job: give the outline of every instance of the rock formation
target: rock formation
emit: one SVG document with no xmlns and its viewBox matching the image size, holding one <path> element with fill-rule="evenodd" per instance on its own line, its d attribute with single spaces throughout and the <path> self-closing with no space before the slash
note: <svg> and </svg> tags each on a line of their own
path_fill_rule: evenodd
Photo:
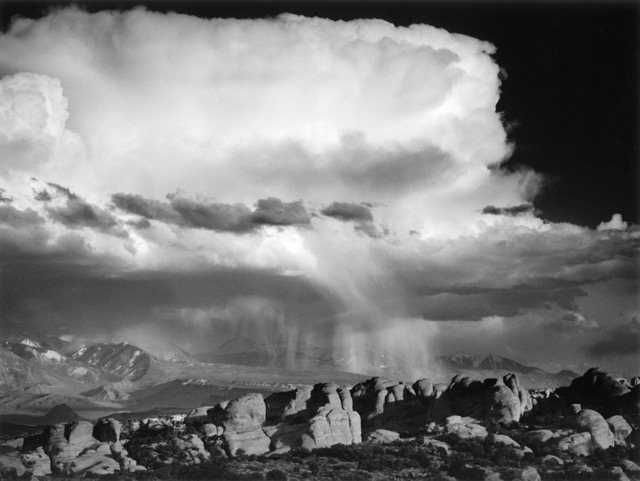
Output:
<svg viewBox="0 0 640 481">
<path fill-rule="evenodd" d="M 115 443 L 119 442 L 122 425 L 118 420 L 111 418 L 101 418 L 97 423 L 93 429 L 93 436 L 97 439 L 102 442 Z"/>
<path fill-rule="evenodd" d="M 240 450 L 248 454 L 263 454 L 269 451 L 271 440 L 263 433 L 262 426 L 266 419 L 266 406 L 262 395 L 253 393 L 231 401 L 224 406 L 218 405 L 208 412 L 210 420 L 217 426 L 222 427 L 222 441 L 229 454 L 233 456 Z"/>
<path fill-rule="evenodd" d="M 322 383 L 314 385 L 312 389 L 299 389 L 283 393 L 275 393 L 267 398 L 269 424 L 262 429 L 272 440 L 272 448 L 276 449 L 302 447 L 306 449 L 314 449 L 318 447 L 327 447 L 337 444 L 351 444 L 361 442 L 361 427 L 359 414 L 353 410 L 353 402 L 350 391 L 333 383 Z M 281 421 L 294 420 L 293 424 Z"/>
<path fill-rule="evenodd" d="M 430 453 L 456 451 L 455 438 L 502 444 L 522 460 L 533 450 L 546 455 L 544 466 L 563 466 L 563 459 L 548 454 L 548 448 L 574 456 L 589 456 L 617 445 L 629 450 L 638 448 L 636 422 L 628 411 L 606 417 L 589 403 L 588 393 L 595 389 L 604 389 L 594 404 L 603 408 L 629 406 L 623 401 L 639 387 L 591 369 L 569 387 L 532 396 L 520 386 L 518 377 L 510 373 L 499 379 L 476 380 L 456 375 L 448 385 L 434 384 L 428 379 L 421 379 L 412 385 L 380 378 L 373 378 L 355 385 L 351 390 L 333 383 L 323 383 L 272 394 L 265 399 L 261 394 L 250 394 L 209 407 L 194 409 L 188 414 L 175 414 L 121 422 L 113 418 L 101 418 L 94 424 L 82 420 L 51 425 L 40 435 L 0 442 L 0 473 L 39 476 L 50 474 L 61 475 L 111 474 L 142 469 L 128 453 L 129 448 L 136 459 L 149 461 L 153 466 L 175 463 L 198 464 L 214 456 L 238 456 L 240 452 L 259 455 L 281 453 L 298 448 L 310 450 L 339 444 L 348 445 L 360 443 L 389 444 L 412 437 L 421 446 L 430 446 Z M 640 470 L 632 461 L 620 459 L 615 462 L 623 474 Z M 527 467 L 521 473 L 521 479 L 540 479 L 537 470 Z M 579 466 L 567 464 L 567 474 L 582 476 Z M 504 424 L 493 428 L 513 430 L 489 436 L 490 427 L 497 423 Z M 496 479 L 497 474 L 485 469 L 488 479 Z M 586 405 L 567 402 L 586 398 Z M 527 431 L 525 426 L 532 424 L 540 428 Z M 397 449 L 392 445 L 383 449 Z"/>
<path fill-rule="evenodd" d="M 596 447 L 603 449 L 607 449 L 614 445 L 614 435 L 611 431 L 607 422 L 598 412 L 588 409 L 583 409 L 576 415 L 576 423 L 580 431 L 585 431 L 590 433 L 593 442 Z"/>
</svg>

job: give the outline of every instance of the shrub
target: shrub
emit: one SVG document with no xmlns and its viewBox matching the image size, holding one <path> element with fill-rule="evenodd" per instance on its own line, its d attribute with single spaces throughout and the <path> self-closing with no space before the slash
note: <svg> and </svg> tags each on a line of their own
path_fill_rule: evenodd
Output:
<svg viewBox="0 0 640 481">
<path fill-rule="evenodd" d="M 308 464 L 309 469 L 313 475 L 318 475 L 320 471 L 320 465 L 318 461 L 319 460 L 313 459 Z"/>
<path fill-rule="evenodd" d="M 266 476 L 266 479 L 270 481 L 287 481 L 288 479 L 287 474 L 283 471 L 279 469 L 276 468 L 269 471 Z"/>
</svg>

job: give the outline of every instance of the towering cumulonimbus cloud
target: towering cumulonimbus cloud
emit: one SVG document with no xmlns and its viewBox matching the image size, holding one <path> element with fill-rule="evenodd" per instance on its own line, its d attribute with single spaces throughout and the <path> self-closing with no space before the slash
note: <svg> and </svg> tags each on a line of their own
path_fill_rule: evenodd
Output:
<svg viewBox="0 0 640 481">
<path fill-rule="evenodd" d="M 0 237 L 7 276 L 17 275 L 21 263 L 42 266 L 41 275 L 66 280 L 41 293 L 27 280 L 2 300 L 13 322 L 47 323 L 95 334 L 104 325 L 112 332 L 133 333 L 132 324 L 155 325 L 154 334 L 181 339 L 182 345 L 200 352 L 232 334 L 270 338 L 290 344 L 313 341 L 332 345 L 337 356 L 354 368 L 365 368 L 372 359 L 357 358 L 364 353 L 392 352 L 413 366 L 423 366 L 438 335 L 452 346 L 465 335 L 464 322 L 476 321 L 489 349 L 554 349 L 553 341 L 529 333 L 576 327 L 585 340 L 566 356 L 577 356 L 591 343 L 595 316 L 578 313 L 581 308 L 596 309 L 583 299 L 610 297 L 610 279 L 633 282 L 639 234 L 616 215 L 596 230 L 542 221 L 533 205 L 543 178 L 531 170 L 503 171 L 499 167 L 512 150 L 497 108 L 501 79 L 492 44 L 425 25 L 398 27 L 380 20 L 334 21 L 286 14 L 272 19 L 206 19 L 140 9 L 91 13 L 64 7 L 36 20 L 16 19 L 0 39 L 0 198 Z M 84 306 L 83 290 L 99 281 L 94 302 L 119 305 L 117 316 Z M 58 288 L 77 299 L 77 304 L 57 305 Z M 260 330 L 246 327 L 261 322 L 258 310 L 265 310 Z M 602 284 L 586 291 L 582 284 Z M 512 333 L 527 333 L 525 342 Z M 628 296 L 621 303 L 631 310 Z"/>
</svg>

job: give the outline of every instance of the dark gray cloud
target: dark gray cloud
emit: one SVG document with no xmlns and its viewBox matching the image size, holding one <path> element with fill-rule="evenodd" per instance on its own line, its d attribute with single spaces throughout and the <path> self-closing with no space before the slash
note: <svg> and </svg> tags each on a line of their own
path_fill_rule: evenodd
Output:
<svg viewBox="0 0 640 481">
<path fill-rule="evenodd" d="M 12 198 L 6 194 L 6 190 L 2 188 L 0 188 L 0 203 L 9 203 L 13 201 L 13 198 Z"/>
<path fill-rule="evenodd" d="M 64 225 L 71 228 L 81 228 L 86 227 L 107 233 L 111 233 L 122 236 L 124 231 L 116 232 L 117 221 L 111 214 L 96 206 L 88 203 L 81 199 L 79 200 L 68 200 L 66 206 L 46 208 L 51 219 Z"/>
<path fill-rule="evenodd" d="M 33 209 L 20 210 L 9 204 L 0 204 L 0 269 L 2 280 L 5 281 L 6 264 L 18 262 L 28 259 L 30 255 L 38 255 L 56 248 L 56 244 L 51 242 L 50 236 L 46 228 L 46 219 Z M 7 286 L 3 283 L 1 291 Z"/>
<path fill-rule="evenodd" d="M 128 237 L 127 233 L 120 225 L 117 219 L 108 211 L 98 206 L 89 203 L 66 187 L 52 182 L 47 182 L 49 189 L 45 188 L 34 192 L 34 199 L 48 205 L 45 209 L 51 219 L 72 229 L 89 228 L 120 237 Z M 49 205 L 60 198 L 64 202 L 60 205 Z"/>
<path fill-rule="evenodd" d="M 495 215 L 517 216 L 519 215 L 536 212 L 534 205 L 530 203 L 526 203 L 520 205 L 505 207 L 498 207 L 491 205 L 487 206 L 482 209 L 482 214 Z"/>
<path fill-rule="evenodd" d="M 167 196 L 169 203 L 145 198 L 139 195 L 119 193 L 112 195 L 112 202 L 118 208 L 126 212 L 140 216 L 148 220 L 154 220 L 186 227 L 226 232 L 243 233 L 251 232 L 263 225 L 276 225 L 280 226 L 305 225 L 310 223 L 309 217 L 301 201 L 284 202 L 276 198 L 270 198 L 258 200 L 255 211 L 243 204 L 206 203 L 171 194 Z"/>
<path fill-rule="evenodd" d="M 251 231 L 254 227 L 251 221 L 251 211 L 246 205 L 242 204 L 204 203 L 199 202 L 189 199 L 177 197 L 170 198 L 171 206 L 180 216 L 182 221 L 182 225 L 188 227 L 230 232 L 243 233 Z"/>
<path fill-rule="evenodd" d="M 310 223 L 310 219 L 301 201 L 297 201 L 285 203 L 279 199 L 271 197 L 266 199 L 259 200 L 256 204 L 256 208 L 251 217 L 252 222 L 256 224 L 275 225 L 305 225 Z"/>
<path fill-rule="evenodd" d="M 10 205 L 0 205 L 0 223 L 14 228 L 19 228 L 38 225 L 44 223 L 44 219 L 35 211 L 28 208 L 23 211 L 16 208 Z"/>
<path fill-rule="evenodd" d="M 41 197 L 41 200 L 48 202 L 45 198 L 61 197 L 65 199 L 64 204 L 59 206 L 47 206 L 46 210 L 52 220 L 73 229 L 80 228 L 89 228 L 120 237 L 128 237 L 126 231 L 120 228 L 118 220 L 109 212 L 95 205 L 91 204 L 72 192 L 68 188 L 52 183 L 47 184 L 55 191 L 53 197 L 46 189 L 42 192 L 37 193 L 35 197 Z"/>
<path fill-rule="evenodd" d="M 345 202 L 334 202 L 322 209 L 321 214 L 344 221 L 365 222 L 369 222 L 373 221 L 373 217 L 369 208 L 362 204 L 358 204 Z"/>
<path fill-rule="evenodd" d="M 34 199 L 41 202 L 49 202 L 53 199 L 49 193 L 46 189 L 41 190 L 43 191 L 34 192 Z"/>
<path fill-rule="evenodd" d="M 112 195 L 112 202 L 118 208 L 126 212 L 140 216 L 149 220 L 156 220 L 167 223 L 177 224 L 181 224 L 181 218 L 178 212 L 173 209 L 169 204 L 152 199 L 148 199 L 136 194 L 130 194 L 119 193 Z"/>
<path fill-rule="evenodd" d="M 373 223 L 373 216 L 369 208 L 371 204 L 360 203 L 360 204 L 345 202 L 338 202 L 336 201 L 325 207 L 320 211 L 323 215 L 337 219 L 346 222 L 353 222 L 355 230 L 373 238 L 381 237 L 388 234 L 388 229 L 384 226 L 381 232 Z"/>
<path fill-rule="evenodd" d="M 586 352 L 589 356 L 600 359 L 601 358 L 640 354 L 640 326 L 632 321 L 625 325 L 619 326 L 609 331 L 603 336 L 587 346 Z"/>
<path fill-rule="evenodd" d="M 70 200 L 75 200 L 80 198 L 70 190 L 70 189 L 55 183 L 48 182 L 47 185 L 54 189 L 54 190 L 57 194 L 62 196 L 65 197 Z M 45 188 L 45 193 L 46 191 L 48 195 L 48 193 Z"/>
<path fill-rule="evenodd" d="M 550 309 L 556 307 L 569 310 L 577 309 L 576 298 L 586 296 L 586 291 L 572 285 L 567 285 L 560 287 L 555 283 L 551 283 L 548 287 L 542 286 L 522 285 L 504 289 L 484 289 L 480 288 L 466 289 L 442 289 L 441 292 L 434 291 L 427 295 L 415 297 L 410 302 L 411 308 L 414 314 L 428 320 L 441 321 L 453 320 L 476 321 L 491 316 L 513 317 L 534 309 Z"/>
<path fill-rule="evenodd" d="M 222 342 L 221 333 L 230 337 L 241 334 L 260 344 L 271 340 L 257 337 L 259 329 L 251 330 L 256 334 L 237 332 L 231 321 L 240 319 L 230 319 L 226 331 L 220 331 L 221 325 L 205 322 L 202 329 L 184 322 L 189 314 L 206 316 L 215 307 L 223 308 L 235 302 L 238 297 L 259 298 L 281 306 L 285 323 L 291 323 L 291 330 L 302 325 L 310 328 L 335 315 L 333 308 L 313 283 L 302 277 L 277 274 L 267 270 L 220 269 L 207 272 L 167 272 L 118 270 L 113 260 L 96 258 L 92 253 L 72 252 L 57 253 L 28 258 L 21 262 L 16 256 L 11 263 L 3 264 L 3 287 L 0 291 L 0 309 L 7 324 L 13 323 L 18 332 L 30 328 L 37 331 L 62 332 L 91 337 L 92 334 L 111 335 L 116 331 L 142 326 L 148 341 L 160 341 L 183 344 L 193 352 L 209 351 Z M 253 321 L 256 327 L 263 319 L 258 315 Z"/>
</svg>

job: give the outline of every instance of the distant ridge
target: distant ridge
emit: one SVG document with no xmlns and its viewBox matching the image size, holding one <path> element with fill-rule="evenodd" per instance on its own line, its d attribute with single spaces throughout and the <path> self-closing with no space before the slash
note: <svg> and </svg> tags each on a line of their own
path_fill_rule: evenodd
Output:
<svg viewBox="0 0 640 481">
<path fill-rule="evenodd" d="M 161 359 L 167 361 L 182 363 L 188 363 L 197 362 L 197 360 L 190 354 L 184 350 L 175 345 L 171 345 L 170 347 L 157 356 Z"/>
<path fill-rule="evenodd" d="M 104 371 L 118 376 L 123 379 L 127 379 L 135 381 L 143 377 L 147 372 L 151 363 L 151 357 L 149 353 L 133 345 L 124 342 L 119 344 L 103 343 L 96 344 L 89 346 L 83 347 L 71 355 L 72 358 L 90 366 L 102 369 Z"/>
<path fill-rule="evenodd" d="M 525 374 L 534 369 L 533 367 L 527 366 L 510 359 L 492 355 L 490 354 L 480 362 L 477 369 L 492 370 L 505 370 Z"/>
<path fill-rule="evenodd" d="M 80 416 L 70 407 L 67 404 L 63 403 L 57 405 L 52 408 L 44 415 L 40 419 L 41 423 L 44 424 L 50 425 L 74 421 L 84 420 L 86 419 Z"/>
<path fill-rule="evenodd" d="M 570 370 L 562 370 L 556 373 L 551 373 L 536 367 L 524 365 L 514 360 L 490 354 L 485 356 L 479 355 L 471 355 L 459 352 L 449 356 L 439 356 L 435 358 L 436 365 L 448 374 L 459 373 L 477 373 L 486 376 L 490 373 L 497 373 L 512 372 L 520 375 L 523 385 L 530 387 L 553 388 L 570 384 L 573 379 L 580 375 Z"/>
</svg>

